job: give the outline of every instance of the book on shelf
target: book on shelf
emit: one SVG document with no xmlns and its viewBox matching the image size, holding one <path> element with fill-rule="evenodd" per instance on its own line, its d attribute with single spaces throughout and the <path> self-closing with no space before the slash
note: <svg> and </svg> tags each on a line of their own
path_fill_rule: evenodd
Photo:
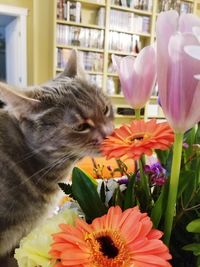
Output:
<svg viewBox="0 0 200 267">
<path fill-rule="evenodd" d="M 57 45 L 68 45 L 79 46 L 87 48 L 91 48 L 102 49 L 104 46 L 104 30 L 93 29 L 80 27 L 78 26 L 71 26 L 59 24 L 57 24 L 57 28 L 56 32 L 57 36 L 56 37 Z"/>
<path fill-rule="evenodd" d="M 137 35 L 128 34 L 120 32 L 110 31 L 109 36 L 109 49 L 112 50 L 135 54 L 139 52 L 141 45 L 140 41 L 140 37 Z"/>
<path fill-rule="evenodd" d="M 126 7 L 130 7 L 130 8 L 142 10 L 147 11 L 151 11 L 152 9 L 153 4 L 153 0 L 112 0 L 111 3 L 113 5 L 117 5 Z"/>
<path fill-rule="evenodd" d="M 121 6 L 127 7 L 127 1 L 125 0 L 121 0 Z"/>
<path fill-rule="evenodd" d="M 86 71 L 103 72 L 103 55 L 102 53 L 79 51 L 79 54 L 83 63 L 84 68 Z M 57 48 L 56 50 L 57 64 L 56 68 L 64 68 L 66 65 L 68 61 L 71 49 L 61 48 Z"/>
<path fill-rule="evenodd" d="M 108 72 L 111 73 L 117 74 L 117 66 L 114 64 L 113 63 L 111 57 L 108 64 Z M 115 58 L 116 56 L 118 60 L 116 61 L 120 60 L 119 61 L 123 58 L 123 56 L 119 56 L 115 55 Z"/>
<path fill-rule="evenodd" d="M 97 25 L 103 27 L 105 26 L 105 9 L 106 8 L 102 7 L 98 10 L 97 19 Z"/>
<path fill-rule="evenodd" d="M 111 8 L 110 15 L 110 29 L 115 30 L 127 31 L 141 33 L 149 33 L 150 31 L 150 26 L 151 20 L 149 16 L 143 16 L 135 15 L 134 13 L 130 12 L 121 11 L 117 10 L 112 10 Z"/>
<path fill-rule="evenodd" d="M 89 74 L 88 76 L 88 80 L 93 84 L 100 88 L 102 88 L 103 82 L 103 76 L 101 75 L 97 75 Z"/>
<path fill-rule="evenodd" d="M 116 94 L 116 90 L 114 81 L 113 77 L 109 77 L 107 78 L 106 87 L 106 93 L 111 96 L 115 94 Z"/>
<path fill-rule="evenodd" d="M 58 0 L 57 1 L 57 19 L 59 20 L 63 20 L 72 22 L 81 23 L 82 21 L 82 6 L 81 2 L 76 1 Z M 97 12 L 96 21 L 96 25 L 103 27 L 105 26 L 105 9 L 104 7 L 100 7 Z M 102 3 L 104 2 L 100 2 L 98 3 Z"/>
<path fill-rule="evenodd" d="M 101 53 L 87 52 L 79 52 L 79 56 L 80 62 L 79 62 L 86 71 L 99 71 L 99 72 L 103 71 L 103 57 Z M 61 48 L 56 48 L 56 54 L 57 62 L 56 60 L 57 65 L 56 68 L 63 69 L 67 66 L 69 58 L 71 53 L 71 49 Z M 102 87 L 103 81 L 103 75 L 97 74 L 88 74 L 87 77 L 89 81 L 93 84 L 97 85 L 98 87 Z"/>
<path fill-rule="evenodd" d="M 153 6 L 153 0 L 132 0 L 128 1 L 130 2 L 130 7 L 136 9 L 147 11 L 151 11 Z"/>
<path fill-rule="evenodd" d="M 79 23 L 81 22 L 81 4 L 80 2 L 76 2 L 63 0 L 57 0 L 57 19 L 69 21 L 73 21 Z"/>
<path fill-rule="evenodd" d="M 161 0 L 160 2 L 159 0 L 158 11 L 158 12 L 169 11 L 167 10 L 173 9 L 177 11 L 179 13 L 192 13 L 193 9 L 193 3 L 187 2 L 189 1 L 173 0 L 175 1 L 169 0 Z"/>
</svg>

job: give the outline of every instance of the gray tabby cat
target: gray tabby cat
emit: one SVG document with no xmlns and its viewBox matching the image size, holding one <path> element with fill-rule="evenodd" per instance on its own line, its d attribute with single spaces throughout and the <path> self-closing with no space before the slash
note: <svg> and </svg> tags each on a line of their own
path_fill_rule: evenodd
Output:
<svg viewBox="0 0 200 267">
<path fill-rule="evenodd" d="M 101 90 L 90 84 L 83 77 L 83 73 L 77 61 L 77 53 L 72 51 L 66 70 L 54 80 L 46 84 L 24 90 L 14 89 L 0 82 L 0 99 L 6 103 L 6 107 L 0 110 L 0 257 L 8 253 L 18 244 L 20 239 L 32 230 L 43 218 L 48 212 L 59 190 L 57 183 L 64 180 L 75 162 L 85 156 L 95 154 L 99 151 L 99 146 L 106 135 L 110 134 L 113 129 L 113 112 L 109 100 L 101 91 Z"/>
</svg>

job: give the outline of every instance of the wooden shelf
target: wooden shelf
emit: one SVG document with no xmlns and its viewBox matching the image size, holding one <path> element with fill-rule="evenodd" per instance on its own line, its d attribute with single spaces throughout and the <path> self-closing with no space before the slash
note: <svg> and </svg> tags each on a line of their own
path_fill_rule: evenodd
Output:
<svg viewBox="0 0 200 267">
<path fill-rule="evenodd" d="M 124 96 L 120 94 L 115 94 L 111 96 L 113 99 L 116 98 L 120 99 L 124 99 Z"/>
<path fill-rule="evenodd" d="M 76 49 L 82 51 L 92 52 L 96 52 L 103 53 L 104 51 L 103 49 L 93 48 L 89 48 L 77 46 L 67 45 L 56 45 L 57 48 L 61 48 L 72 49 Z"/>
<path fill-rule="evenodd" d="M 111 28 L 108 30 L 112 31 L 121 32 L 133 35 L 138 35 L 142 37 L 149 37 L 152 35 L 150 33 L 142 32 L 137 32 L 127 31 L 123 29 L 119 30 L 121 29 L 113 29 Z"/>
<path fill-rule="evenodd" d="M 93 71 L 87 70 L 85 71 L 87 74 L 94 75 L 103 75 L 103 72 L 97 71 Z M 56 68 L 56 72 L 62 72 L 64 69 L 65 68 Z"/>
<path fill-rule="evenodd" d="M 133 115 L 125 115 L 115 114 L 114 117 L 117 118 L 133 118 L 134 120 L 135 116 Z"/>
<path fill-rule="evenodd" d="M 116 77 L 116 78 L 120 76 L 116 73 L 107 73 L 107 76 Z"/>
<path fill-rule="evenodd" d="M 150 11 L 141 10 L 137 9 L 133 9 L 128 7 L 126 7 L 115 5 L 111 5 L 110 8 L 119 10 L 124 11 L 131 12 L 133 13 L 142 15 L 147 16 L 151 16 L 152 14 L 152 12 Z"/>
<path fill-rule="evenodd" d="M 130 56 L 131 55 L 136 57 L 137 55 L 137 53 L 131 52 L 133 53 L 129 52 L 126 52 L 114 50 L 109 50 L 108 52 L 109 54 L 113 54 L 125 56 Z"/>
<path fill-rule="evenodd" d="M 79 2 L 85 6 L 94 7 L 92 8 L 98 7 L 96 8 L 101 7 L 105 7 L 106 6 L 104 0 L 101 4 L 101 1 L 98 2 L 94 1 L 90 0 L 92 1 L 86 0 L 78 0 L 78 1 Z M 71 1 L 78 2 L 76 1 L 74 0 Z"/>
<path fill-rule="evenodd" d="M 97 29 L 101 29 L 105 30 L 105 27 L 103 27 L 96 25 L 89 24 L 79 23 L 71 21 L 61 20 L 56 20 L 56 23 L 59 24 L 67 25 L 71 26 L 75 26 L 87 28 Z"/>
<path fill-rule="evenodd" d="M 104 36 L 104 43 L 102 49 L 69 45 L 61 45 L 54 43 L 54 48 L 76 49 L 85 52 L 89 52 L 102 53 L 98 56 L 103 60 L 103 71 L 85 71 L 90 75 L 102 75 L 102 85 L 104 92 L 107 92 L 107 82 L 113 82 L 115 87 L 115 92 L 120 92 L 118 74 L 109 72 L 109 68 L 111 61 L 111 54 L 122 56 L 132 56 L 137 57 L 138 54 L 134 52 L 120 51 L 109 49 L 109 47 L 117 48 L 118 47 L 124 48 L 124 45 L 119 44 L 119 46 L 110 46 L 109 42 L 111 37 L 116 39 L 112 44 L 123 41 L 119 38 L 117 33 L 122 33 L 127 35 L 127 39 L 124 38 L 124 42 L 130 37 L 128 35 L 136 35 L 135 38 L 139 43 L 142 48 L 155 42 L 155 32 L 157 13 L 159 2 L 159 0 L 152 1 L 152 11 L 141 10 L 117 5 L 111 4 L 111 0 L 100 1 L 86 0 L 70 0 L 74 2 L 80 2 L 82 10 L 81 17 L 83 22 L 77 23 L 77 22 L 61 20 L 56 19 L 56 9 L 55 12 L 55 33 L 56 31 L 56 25 L 66 25 L 91 29 L 91 31 L 83 29 L 82 34 L 87 31 L 91 34 L 97 30 Z M 127 17 L 131 12 L 133 17 L 142 16 L 148 17 L 147 21 L 150 31 L 151 32 L 133 32 L 127 29 L 120 29 L 120 26 L 115 24 L 111 19 L 110 13 L 116 13 L 113 11 L 122 11 L 127 12 Z M 122 94 L 109 95 L 109 96 L 115 109 L 118 108 L 131 108 L 126 101 Z M 152 118 L 153 110 L 147 114 L 148 110 L 148 105 L 158 105 L 158 96 L 152 96 L 145 107 L 144 112 L 144 118 Z M 118 125 L 125 122 L 129 122 L 136 117 L 133 115 L 125 115 L 115 114 L 115 120 Z M 97 23 L 98 12 L 102 7 L 105 8 L 105 21 L 101 24 L 104 26 L 98 26 Z M 160 107 L 156 118 L 164 121 L 164 115 L 160 111 Z M 184 0 L 184 2 L 193 3 L 195 8 L 197 0 Z M 63 69 L 54 67 L 54 73 L 62 71 Z M 138 30 L 148 30 L 148 27 L 142 27 Z M 133 41 L 132 45 L 134 50 L 135 43 Z M 53 0 L 56 7 L 57 0 Z M 119 21 L 120 19 L 121 13 L 119 12 Z M 53 66 L 56 66 L 55 61 Z M 56 33 L 55 35 L 55 41 L 56 39 Z M 129 50 L 129 47 L 125 48 Z"/>
</svg>

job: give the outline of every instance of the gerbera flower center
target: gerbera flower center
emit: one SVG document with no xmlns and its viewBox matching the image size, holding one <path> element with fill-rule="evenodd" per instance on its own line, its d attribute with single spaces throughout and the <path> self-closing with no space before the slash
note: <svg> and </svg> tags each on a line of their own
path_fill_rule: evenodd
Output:
<svg viewBox="0 0 200 267">
<path fill-rule="evenodd" d="M 128 266 L 127 264 L 130 260 L 128 251 L 127 250 L 125 245 L 125 241 L 122 238 L 118 231 L 106 230 L 98 232 L 94 232 L 84 237 L 89 246 L 91 250 L 91 257 L 92 257 L 91 261 L 94 265 L 92 266 L 101 267 L 117 267 Z"/>
<path fill-rule="evenodd" d="M 119 250 L 115 245 L 112 239 L 108 236 L 104 236 L 100 237 L 96 239 L 99 243 L 100 245 L 100 249 L 99 249 L 103 254 L 104 255 L 108 257 L 109 258 L 114 258 L 118 255 L 119 251 Z"/>
<path fill-rule="evenodd" d="M 148 138 L 149 136 L 149 134 L 145 133 L 138 133 L 131 135 L 127 137 L 126 141 L 129 143 L 138 143 L 136 142 L 141 141 Z"/>
</svg>

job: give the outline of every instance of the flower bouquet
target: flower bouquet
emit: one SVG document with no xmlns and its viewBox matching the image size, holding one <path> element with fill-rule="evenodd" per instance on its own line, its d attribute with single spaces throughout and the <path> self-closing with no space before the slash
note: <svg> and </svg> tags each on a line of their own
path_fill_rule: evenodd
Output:
<svg viewBox="0 0 200 267">
<path fill-rule="evenodd" d="M 157 22 L 157 50 L 150 46 L 143 49 L 136 58 L 128 57 L 119 60 L 116 56 L 112 58 L 118 72 L 124 95 L 128 102 L 135 110 L 136 119 L 129 125 L 123 125 L 106 138 L 101 147 L 102 153 L 108 158 L 115 158 L 119 166 L 114 170 L 109 167 L 112 174 L 116 171 L 120 171 L 122 177 L 108 180 L 102 179 L 96 180 L 78 168 L 73 169 L 71 184 L 60 184 L 61 189 L 65 192 L 70 199 L 61 209 L 57 215 L 47 220 L 45 224 L 31 232 L 28 236 L 21 241 L 20 246 L 14 253 L 20 267 L 65 267 L 103 267 L 125 267 L 200 266 L 200 127 L 200 84 L 199 80 L 200 66 L 199 38 L 200 20 L 191 14 L 183 14 L 179 17 L 175 11 L 169 11 L 159 14 Z M 157 77 L 159 92 L 159 101 L 168 122 L 157 123 L 155 119 L 147 121 L 140 118 L 140 110 L 144 107 L 150 96 Z M 127 157 L 135 161 L 135 173 L 129 173 L 124 161 Z"/>
</svg>

